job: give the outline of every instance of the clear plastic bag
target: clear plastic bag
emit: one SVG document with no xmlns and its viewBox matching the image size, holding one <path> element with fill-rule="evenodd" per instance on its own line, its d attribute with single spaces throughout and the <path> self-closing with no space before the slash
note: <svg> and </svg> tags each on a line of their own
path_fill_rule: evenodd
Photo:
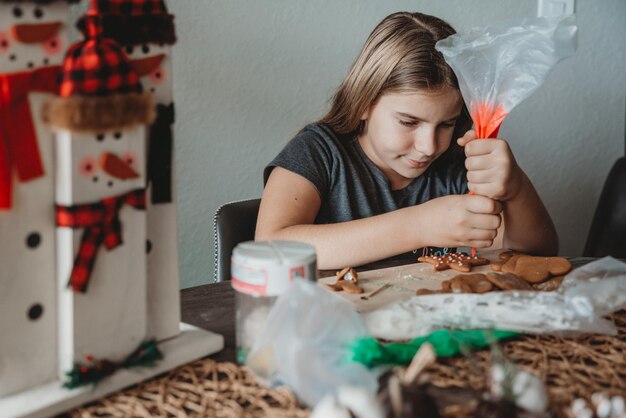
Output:
<svg viewBox="0 0 626 418">
<path fill-rule="evenodd" d="M 478 138 L 496 138 L 501 123 L 514 107 L 536 90 L 543 82 L 552 68 L 558 61 L 575 53 L 577 28 L 574 15 L 562 18 L 531 18 L 504 21 L 485 27 L 474 28 L 463 34 L 456 34 L 436 43 L 436 49 L 442 53 L 446 61 L 453 69 L 458 79 L 461 91 L 477 131 Z"/>
<path fill-rule="evenodd" d="M 360 316 L 349 302 L 327 291 L 317 284 L 298 280 L 283 294 L 277 300 L 270 312 L 265 327 L 246 360 L 246 365 L 262 380 L 272 385 L 287 384 L 303 402 L 310 406 L 314 405 L 326 395 L 335 395 L 341 387 L 350 386 L 360 388 L 374 396 L 378 387 L 377 373 L 367 369 L 364 365 L 350 361 L 346 357 L 350 345 L 355 339 L 367 336 L 367 330 Z"/>
<path fill-rule="evenodd" d="M 605 257 L 573 271 L 564 278 L 561 291 L 549 292 L 525 291 L 493 292 L 484 294 L 445 294 L 421 296 L 390 304 L 364 315 L 364 320 L 371 336 L 391 340 L 403 340 L 420 337 L 436 330 L 449 327 L 466 329 L 479 328 L 488 328 L 521 332 L 569 335 L 580 333 L 598 333 L 615 335 L 617 331 L 615 325 L 602 317 L 626 306 L 626 264 L 610 257 Z"/>
</svg>

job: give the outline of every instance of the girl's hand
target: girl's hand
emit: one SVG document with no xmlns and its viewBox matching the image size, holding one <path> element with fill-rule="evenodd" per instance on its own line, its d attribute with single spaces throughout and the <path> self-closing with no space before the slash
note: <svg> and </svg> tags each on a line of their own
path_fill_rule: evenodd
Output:
<svg viewBox="0 0 626 418">
<path fill-rule="evenodd" d="M 469 190 L 474 193 L 504 202 L 511 200 L 516 197 L 522 188 L 524 175 L 518 166 L 507 142 L 502 139 L 494 139 L 476 140 L 476 131 L 470 130 L 461 138 L 457 141 L 460 146 L 464 147 L 466 156 L 465 165 L 468 171 L 467 176 Z"/>
<path fill-rule="evenodd" d="M 450 195 L 431 200 L 421 205 L 426 210 L 429 221 L 423 235 L 428 237 L 429 245 L 444 247 L 458 246 L 465 246 L 479 248 L 486 248 L 492 246 L 493 242 L 497 235 L 497 230 L 501 223 L 502 204 L 495 200 L 479 195 Z"/>
</svg>

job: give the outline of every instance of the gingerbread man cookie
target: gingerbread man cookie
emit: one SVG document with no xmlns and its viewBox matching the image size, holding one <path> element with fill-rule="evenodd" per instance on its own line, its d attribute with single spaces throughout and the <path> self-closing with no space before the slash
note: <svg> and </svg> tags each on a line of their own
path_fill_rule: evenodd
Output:
<svg viewBox="0 0 626 418">
<path fill-rule="evenodd" d="M 475 256 L 471 256 L 466 253 L 451 253 L 441 256 L 423 256 L 418 258 L 418 261 L 433 264 L 436 271 L 451 269 L 462 272 L 470 272 L 473 266 L 489 265 L 489 260 Z"/>
<path fill-rule="evenodd" d="M 358 275 L 356 271 L 351 267 L 347 267 L 336 273 L 336 282 L 333 284 L 325 284 L 324 286 L 328 289 L 335 292 L 342 291 L 342 290 L 348 293 L 359 294 L 364 292 L 363 288 L 358 285 Z"/>
</svg>

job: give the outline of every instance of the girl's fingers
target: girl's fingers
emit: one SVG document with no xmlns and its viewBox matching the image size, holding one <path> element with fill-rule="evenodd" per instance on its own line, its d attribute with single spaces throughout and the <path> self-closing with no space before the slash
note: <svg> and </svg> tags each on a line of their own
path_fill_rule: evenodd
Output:
<svg viewBox="0 0 626 418">
<path fill-rule="evenodd" d="M 482 184 L 491 183 L 494 178 L 494 174 L 493 170 L 487 169 L 489 170 L 478 170 L 468 171 L 467 176 L 468 183 L 477 184 Z"/>
<path fill-rule="evenodd" d="M 502 210 L 502 204 L 495 200 L 477 194 L 475 195 L 467 196 L 467 204 L 466 209 L 474 214 L 487 214 L 494 215 L 499 214 Z"/>
<path fill-rule="evenodd" d="M 499 145 L 498 140 L 476 140 L 468 142 L 465 147 L 465 152 L 466 156 L 472 156 L 489 154 L 493 152 Z"/>
<path fill-rule="evenodd" d="M 468 171 L 473 171 L 490 169 L 494 164 L 492 158 L 488 155 L 477 156 L 467 157 L 465 160 L 465 166 Z"/>
<path fill-rule="evenodd" d="M 463 147 L 475 139 L 476 139 L 476 133 L 474 130 L 470 130 L 466 132 L 464 136 L 458 139 L 457 140 L 457 144 L 462 147 Z"/>
<path fill-rule="evenodd" d="M 493 244 L 493 240 L 471 240 L 465 245 L 467 246 L 475 248 L 487 248 L 492 246 Z"/>
</svg>

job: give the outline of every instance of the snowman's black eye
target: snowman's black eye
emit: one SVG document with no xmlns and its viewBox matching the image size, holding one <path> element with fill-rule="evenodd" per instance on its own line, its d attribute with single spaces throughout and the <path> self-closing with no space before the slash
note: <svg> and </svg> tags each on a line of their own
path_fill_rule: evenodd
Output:
<svg viewBox="0 0 626 418">
<path fill-rule="evenodd" d="M 19 7 L 14 7 L 12 11 L 14 17 L 18 18 L 22 17 L 23 13 L 22 9 Z"/>
<path fill-rule="evenodd" d="M 121 132 L 115 132 L 114 134 L 114 138 L 119 140 L 122 136 Z"/>
<path fill-rule="evenodd" d="M 125 48 L 127 54 L 132 54 L 134 49 L 132 45 L 127 45 Z"/>
<path fill-rule="evenodd" d="M 96 140 L 99 142 L 103 141 L 105 136 L 104 134 L 100 133 L 96 135 Z"/>
<path fill-rule="evenodd" d="M 145 55 L 146 54 L 150 52 L 150 49 L 148 45 L 143 45 L 142 47 L 142 51 Z"/>
<path fill-rule="evenodd" d="M 40 19 L 43 17 L 44 13 L 42 9 L 40 8 L 35 8 L 33 12 L 35 18 Z"/>
</svg>

